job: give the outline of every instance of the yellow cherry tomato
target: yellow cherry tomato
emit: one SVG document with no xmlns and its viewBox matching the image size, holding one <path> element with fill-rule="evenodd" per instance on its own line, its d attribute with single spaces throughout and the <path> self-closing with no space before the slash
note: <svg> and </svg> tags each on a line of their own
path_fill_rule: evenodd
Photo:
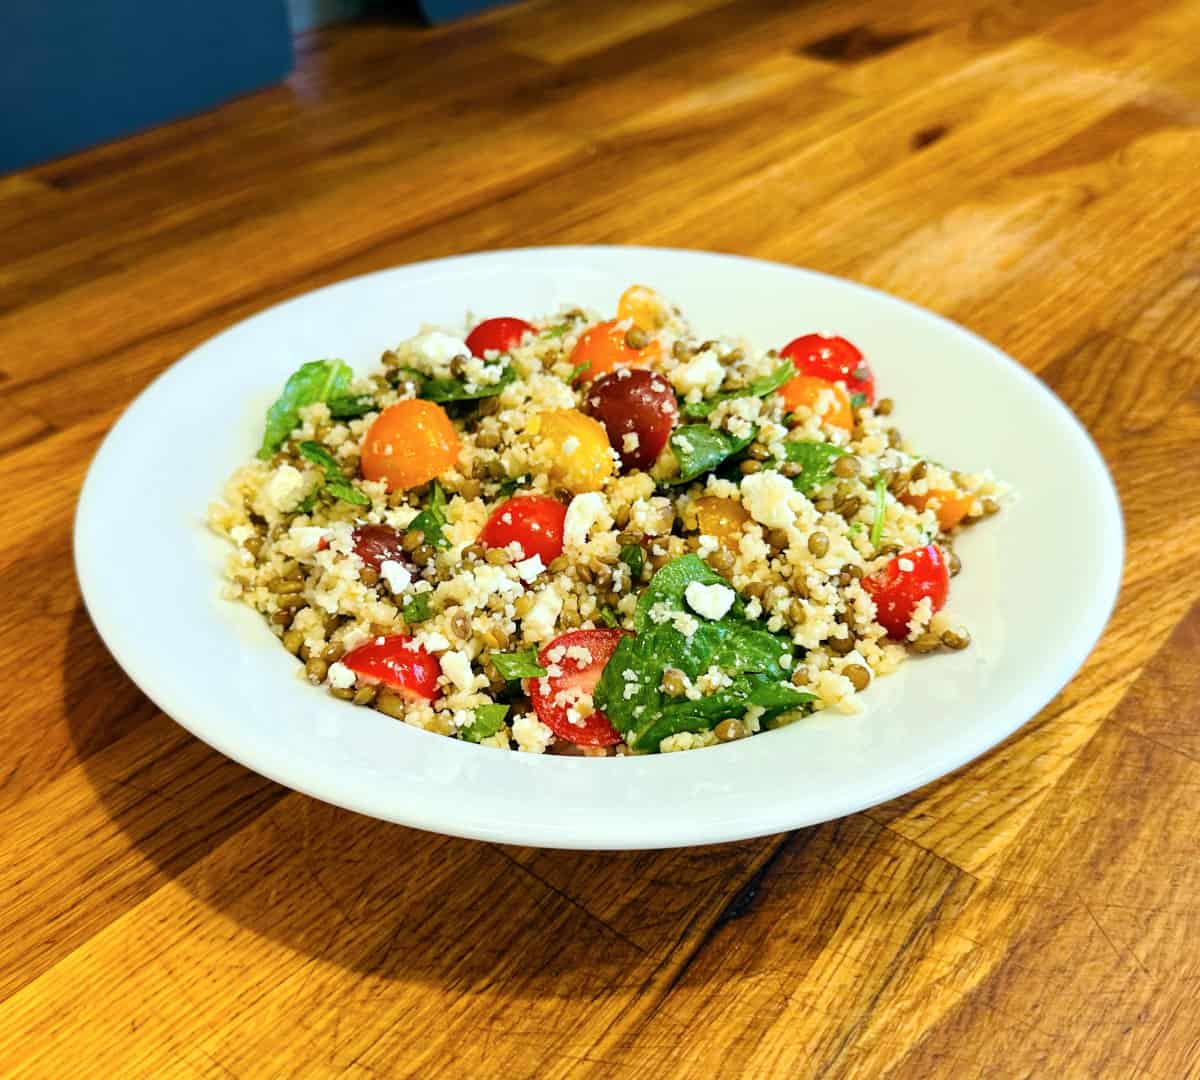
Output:
<svg viewBox="0 0 1200 1080">
<path fill-rule="evenodd" d="M 743 530 L 750 517 L 740 502 L 729 498 L 707 496 L 697 500 L 695 504 L 699 532 L 703 535 L 713 536 L 726 545 L 736 546 Z"/>
<path fill-rule="evenodd" d="M 665 303 L 656 291 L 647 286 L 635 284 L 626 289 L 620 298 L 617 309 L 617 321 L 630 320 L 638 327 L 650 333 L 657 331 L 665 324 L 668 315 Z"/>
<path fill-rule="evenodd" d="M 935 510 L 941 530 L 946 533 L 957 526 L 967 514 L 973 501 L 970 495 L 960 493 L 953 489 L 934 489 L 918 495 L 906 492 L 899 496 L 901 502 L 923 512 L 930 502 L 936 498 L 938 504 Z"/>
<path fill-rule="evenodd" d="M 572 408 L 538 413 L 530 420 L 528 430 L 534 437 L 538 455 L 552 480 L 575 493 L 599 490 L 615 470 L 606 429 L 596 420 Z"/>
<path fill-rule="evenodd" d="M 461 449 L 460 439 L 448 415 L 438 404 L 420 399 L 401 400 L 383 410 L 367 432 L 361 448 L 361 471 L 367 480 L 384 480 L 389 491 L 407 490 L 427 483 L 455 465 Z"/>
<path fill-rule="evenodd" d="M 619 329 L 616 320 L 597 324 L 581 334 L 571 354 L 572 366 L 588 365 L 580 372 L 579 379 L 589 382 L 620 367 L 633 367 L 644 366 L 661 356 L 661 346 L 657 340 L 651 340 L 643 347 L 637 349 L 628 343 L 626 331 Z"/>
<path fill-rule="evenodd" d="M 778 390 L 789 412 L 794 412 L 801 406 L 807 406 L 815 410 L 823 391 L 831 391 L 834 397 L 833 405 L 820 417 L 824 423 L 852 431 L 854 424 L 852 405 L 848 394 L 840 385 L 814 376 L 798 375 Z"/>
</svg>

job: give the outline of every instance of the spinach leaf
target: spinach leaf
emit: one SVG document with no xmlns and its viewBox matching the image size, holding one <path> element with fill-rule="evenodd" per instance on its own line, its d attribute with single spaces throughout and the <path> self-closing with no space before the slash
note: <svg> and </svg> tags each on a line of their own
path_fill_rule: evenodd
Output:
<svg viewBox="0 0 1200 1080">
<path fill-rule="evenodd" d="M 431 592 L 416 593 L 404 603 L 402 611 L 405 622 L 411 625 L 427 621 L 431 616 Z"/>
<path fill-rule="evenodd" d="M 619 560 L 629 568 L 632 580 L 636 583 L 640 577 L 643 568 L 645 564 L 645 551 L 639 544 L 629 544 L 621 547 L 618 556 Z"/>
<path fill-rule="evenodd" d="M 680 472 L 678 477 L 673 477 L 669 482 L 675 485 L 687 483 L 706 472 L 710 471 L 749 445 L 758 432 L 752 432 L 748 437 L 740 438 L 702 423 L 679 427 L 669 436 L 669 445 L 679 464 Z"/>
<path fill-rule="evenodd" d="M 542 331 L 542 337 L 547 338 L 554 339 L 562 337 L 570 328 L 570 323 L 563 322 L 550 327 Z"/>
<path fill-rule="evenodd" d="M 650 617 L 650 611 L 660 603 L 672 611 L 685 611 L 684 595 L 688 586 L 694 582 L 704 585 L 720 584 L 728 586 L 728 582 L 714 571 L 700 558 L 692 553 L 674 559 L 659 570 L 639 597 L 634 619 L 635 630 L 639 633 L 654 625 Z M 737 596 L 726 617 L 742 618 L 744 614 L 744 602 Z"/>
<path fill-rule="evenodd" d="M 341 360 L 322 360 L 305 363 L 289 377 L 280 395 L 268 410 L 263 440 L 258 455 L 260 459 L 267 460 L 280 448 L 299 424 L 299 412 L 302 407 L 344 396 L 353 376 L 352 370 Z"/>
<path fill-rule="evenodd" d="M 376 403 L 371 395 L 357 395 L 355 396 L 343 396 L 329 399 L 327 403 L 332 418 L 341 420 L 356 419 L 361 417 L 377 408 Z"/>
<path fill-rule="evenodd" d="M 547 674 L 546 669 L 538 663 L 536 650 L 531 649 L 519 652 L 492 654 L 490 658 L 498 673 L 507 680 L 513 680 L 525 678 L 539 678 Z"/>
<path fill-rule="evenodd" d="M 370 498 L 347 481 L 333 456 L 321 444 L 311 441 L 303 441 L 298 447 L 300 455 L 322 468 L 324 475 L 323 490 L 334 497 L 358 506 L 369 506 L 371 502 Z"/>
<path fill-rule="evenodd" d="M 870 540 L 873 548 L 878 549 L 882 540 L 886 511 L 886 501 L 887 485 L 886 478 L 881 474 L 876 477 L 874 485 L 874 493 L 875 513 L 870 534 Z"/>
<path fill-rule="evenodd" d="M 489 704 L 476 707 L 472 723 L 460 731 L 462 738 L 471 742 L 477 743 L 498 733 L 503 727 L 509 706 L 501 704 Z"/>
<path fill-rule="evenodd" d="M 768 374 L 753 381 L 744 388 L 721 392 L 710 398 L 697 402 L 684 404 L 682 414 L 693 419 L 706 419 L 722 402 L 743 397 L 764 397 L 776 391 L 796 376 L 797 371 L 791 360 L 785 360 Z"/>
<path fill-rule="evenodd" d="M 846 451 L 829 443 L 798 441 L 784 441 L 786 462 L 799 465 L 802 471 L 792 479 L 795 488 L 803 494 L 809 495 L 834 478 L 833 466 L 837 458 L 845 455 Z"/>
<path fill-rule="evenodd" d="M 620 620 L 618 614 L 611 606 L 605 606 L 600 609 L 598 616 L 598 621 L 607 628 L 616 628 L 620 626 Z"/>
<path fill-rule="evenodd" d="M 417 396 L 423 399 L 439 403 L 477 400 L 497 395 L 517 379 L 517 374 L 511 366 L 506 364 L 499 380 L 493 384 L 471 384 L 472 388 L 468 390 L 468 383 L 461 379 L 432 377 L 410 368 L 397 369 L 396 375 L 401 378 L 413 381 L 417 388 Z"/>
<path fill-rule="evenodd" d="M 421 532 L 425 543 L 440 548 L 448 546 L 449 542 L 444 536 L 442 531 L 448 522 L 445 513 L 446 500 L 445 495 L 439 484 L 435 480 L 431 486 L 429 502 L 425 509 L 416 515 L 409 524 L 408 529 Z"/>
<path fill-rule="evenodd" d="M 508 478 L 499 484 L 497 492 L 497 498 L 506 499 L 512 496 L 520 487 L 528 482 L 529 478 L 527 474 L 519 477 Z"/>
</svg>

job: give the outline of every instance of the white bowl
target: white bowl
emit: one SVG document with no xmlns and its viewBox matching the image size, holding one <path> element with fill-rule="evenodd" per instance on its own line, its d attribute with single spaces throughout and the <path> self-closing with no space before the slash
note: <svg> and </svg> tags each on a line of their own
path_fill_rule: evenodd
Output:
<svg viewBox="0 0 1200 1080">
<path fill-rule="evenodd" d="M 211 746 L 268 777 L 331 803 L 410 826 L 493 841 L 567 848 L 624 849 L 690 845 L 770 834 L 851 813 L 924 785 L 995 745 L 1036 713 L 1072 677 L 1096 642 L 1116 599 L 1124 540 L 1119 505 L 1104 463 L 1083 428 L 1042 383 L 991 345 L 933 314 L 859 285 L 796 268 L 724 255 L 627 247 L 561 247 L 469 255 L 402 267 L 342 282 L 268 309 L 206 342 L 163 374 L 130 406 L 97 453 L 81 495 L 75 529 L 76 568 L 91 618 L 120 665 L 158 706 Z M 258 614 L 220 598 L 220 568 L 228 548 L 205 527 L 206 509 L 232 470 L 255 453 L 266 408 L 289 373 L 307 359 L 341 357 L 361 371 L 424 322 L 460 324 L 465 314 L 539 316 L 571 303 L 612 311 L 623 288 L 633 282 L 652 284 L 681 306 L 701 334 L 742 334 L 765 348 L 810 330 L 843 333 L 865 351 L 907 437 L 931 457 L 968 470 L 991 468 L 1020 493 L 1014 505 L 961 538 L 964 572 L 954 580 L 949 608 L 969 624 L 974 642 L 966 651 L 915 659 L 865 693 L 866 711 L 853 717 L 824 713 L 781 730 L 701 751 L 630 758 L 588 759 L 506 753 L 421 732 L 374 711 L 340 702 L 305 682 Z"/>
</svg>

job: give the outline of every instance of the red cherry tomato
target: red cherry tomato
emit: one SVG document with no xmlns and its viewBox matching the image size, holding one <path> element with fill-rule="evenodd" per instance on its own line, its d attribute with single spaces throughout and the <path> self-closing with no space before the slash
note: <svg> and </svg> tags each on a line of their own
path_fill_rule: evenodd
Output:
<svg viewBox="0 0 1200 1080">
<path fill-rule="evenodd" d="M 519 345 L 526 333 L 536 332 L 535 327 L 521 319 L 513 317 L 499 317 L 486 320 L 477 325 L 466 338 L 466 343 L 473 356 L 483 358 L 486 351 L 508 352 Z"/>
<path fill-rule="evenodd" d="M 572 722 L 567 710 L 581 703 L 591 706 L 591 695 L 606 665 L 627 630 L 600 628 L 570 631 L 557 637 L 539 652 L 539 663 L 551 673 L 541 678 L 528 680 L 527 688 L 538 719 L 560 738 L 580 746 L 609 746 L 620 742 L 621 738 L 602 711 L 593 711 L 577 723 Z"/>
<path fill-rule="evenodd" d="M 522 551 L 522 558 L 530 558 L 537 554 L 546 566 L 563 552 L 563 529 L 567 508 L 556 499 L 539 495 L 524 495 L 510 498 L 495 508 L 485 525 L 480 537 L 482 543 L 489 548 L 505 548 L 515 541 Z"/>
<path fill-rule="evenodd" d="M 430 701 L 437 697 L 440 666 L 436 658 L 407 634 L 396 634 L 372 641 L 348 652 L 342 659 L 342 663 L 356 673 L 378 681 L 414 701 Z"/>
<path fill-rule="evenodd" d="M 406 564 L 407 558 L 401 540 L 401 534 L 392 527 L 382 524 L 365 524 L 356 527 L 351 534 L 355 552 L 366 566 L 378 572 L 384 560 Z"/>
<path fill-rule="evenodd" d="M 862 393 L 868 406 L 875 403 L 874 375 L 859 349 L 846 339 L 839 336 L 827 337 L 817 334 L 807 334 L 790 341 L 781 351 L 781 355 L 792 360 L 797 370 L 802 374 L 814 376 L 830 382 L 843 381 L 850 395 Z"/>
<path fill-rule="evenodd" d="M 644 369 L 619 368 L 595 381 L 585 397 L 584 409 L 604 425 L 612 447 L 620 457 L 624 470 L 649 469 L 661 452 L 678 421 L 678 408 L 675 395 L 669 384 L 662 376 Z M 626 436 L 634 436 L 631 449 L 626 449 Z"/>
<path fill-rule="evenodd" d="M 894 640 L 907 638 L 909 621 L 915 608 L 922 599 L 929 597 L 934 613 L 944 605 L 949 589 L 949 572 L 942 550 L 933 544 L 897 555 L 882 569 L 862 579 L 862 586 L 875 601 L 877 608 L 877 620 Z"/>
</svg>

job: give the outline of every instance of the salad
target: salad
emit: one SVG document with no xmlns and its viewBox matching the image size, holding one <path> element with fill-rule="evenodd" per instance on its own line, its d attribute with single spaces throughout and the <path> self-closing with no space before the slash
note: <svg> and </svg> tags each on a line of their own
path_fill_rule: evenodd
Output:
<svg viewBox="0 0 1200 1080">
<path fill-rule="evenodd" d="M 922 455 L 895 427 L 893 400 L 879 396 L 869 357 L 844 337 L 807 332 L 764 352 L 737 338 L 701 339 L 659 292 L 635 284 L 607 316 L 573 308 L 533 322 L 510 316 L 475 321 L 467 333 L 432 327 L 384 352 L 377 371 L 359 377 L 341 360 L 311 360 L 292 374 L 268 411 L 257 457 L 236 471 L 210 512 L 211 526 L 232 544 L 223 594 L 260 612 L 306 678 L 338 698 L 442 735 L 490 747 L 599 756 L 677 751 L 737 740 L 794 722 L 816 710 L 858 711 L 862 692 L 913 654 L 967 648 L 970 633 L 945 607 L 960 565 L 954 538 L 999 510 L 1006 490 L 988 473 L 962 473 Z"/>
</svg>

